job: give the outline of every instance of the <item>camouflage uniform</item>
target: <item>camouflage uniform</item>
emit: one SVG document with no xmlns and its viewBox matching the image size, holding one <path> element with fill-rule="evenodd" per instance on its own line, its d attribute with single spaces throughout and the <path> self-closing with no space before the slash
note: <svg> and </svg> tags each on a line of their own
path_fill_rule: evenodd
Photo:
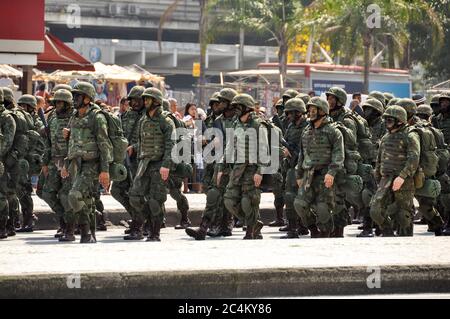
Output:
<svg viewBox="0 0 450 319">
<path fill-rule="evenodd" d="M 94 198 L 95 194 L 94 190 L 98 183 L 100 173 L 109 173 L 110 165 L 113 159 L 112 153 L 113 149 L 108 132 L 108 123 L 105 115 L 100 112 L 100 108 L 91 102 L 87 105 L 84 104 L 84 99 L 88 98 L 92 101 L 95 94 L 95 89 L 90 83 L 82 82 L 78 82 L 72 91 L 74 98 L 76 108 L 83 107 L 87 107 L 86 113 L 82 116 L 76 111 L 69 121 L 70 134 L 67 160 L 64 167 L 68 170 L 72 179 L 72 186 L 68 194 L 69 210 L 72 216 L 68 217 L 73 227 L 72 221 L 78 218 L 78 223 L 81 230 L 81 238 L 80 243 L 96 243 L 95 233 Z M 82 98 L 82 106 L 78 102 Z"/>
<path fill-rule="evenodd" d="M 141 96 L 146 100 L 147 113 L 140 119 L 137 151 L 137 155 L 139 162 L 139 166 L 130 191 L 130 203 L 133 207 L 135 211 L 133 218 L 133 222 L 135 227 L 130 235 L 137 239 L 142 239 L 142 227 L 146 218 L 150 219 L 151 229 L 147 241 L 160 241 L 160 230 L 164 217 L 164 204 L 167 198 L 167 182 L 163 181 L 160 172 L 161 168 L 171 169 L 174 165 L 171 159 L 171 154 L 174 143 L 172 139 L 172 134 L 175 129 L 175 125 L 171 119 L 163 113 L 162 105 L 163 99 L 162 94 L 158 89 L 152 88 L 147 88 Z M 147 204 L 150 210 L 150 216 L 145 216 L 146 208 Z M 155 113 L 151 117 L 149 113 L 151 109 L 155 109 Z"/>
<path fill-rule="evenodd" d="M 260 163 L 259 145 L 268 146 L 268 135 L 266 126 L 263 125 L 261 118 L 254 113 L 255 103 L 252 97 L 246 94 L 239 94 L 233 99 L 232 103 L 241 113 L 239 118 L 234 124 L 234 140 L 227 141 L 225 154 L 234 155 L 235 162 L 232 167 L 228 184 L 224 196 L 224 203 L 226 208 L 235 216 L 241 220 L 245 220 L 247 227 L 244 239 L 262 239 L 261 230 L 263 224 L 259 219 L 259 207 L 261 195 L 260 185 L 255 187 L 254 176 L 257 175 L 263 176 L 262 168 L 267 164 Z M 245 135 L 248 130 L 255 130 L 258 143 L 246 140 Z M 245 114 L 249 114 L 246 122 L 240 121 Z M 219 165 L 219 172 L 222 172 L 223 165 Z M 252 161 L 252 156 L 257 159 L 256 163 Z M 244 154 L 240 154 L 243 147 L 244 149 Z"/>
<path fill-rule="evenodd" d="M 223 162 L 222 166 L 222 176 L 218 185 L 217 183 L 218 165 L 215 165 L 212 179 L 206 193 L 206 203 L 199 229 L 187 228 L 186 233 L 197 240 L 204 240 L 207 233 L 208 228 L 214 225 L 219 225 L 217 231 L 210 232 L 210 235 L 217 236 L 231 236 L 233 227 L 233 215 L 225 208 L 223 196 L 225 192 L 226 185 L 228 184 L 231 171 L 231 165 Z M 231 103 L 237 93 L 234 89 L 225 88 L 220 91 L 218 98 L 225 111 L 215 119 L 213 126 L 222 132 L 223 136 L 221 141 L 219 141 L 222 145 L 226 145 L 226 133 L 227 129 L 231 129 L 236 119 Z"/>
<path fill-rule="evenodd" d="M 6 110 L 3 104 L 3 91 L 0 87 L 0 239 L 3 239 L 7 237 L 7 233 L 6 228 L 9 214 L 8 182 L 8 174 L 6 170 L 6 160 L 12 150 L 13 143 L 15 139 L 16 125 L 14 119 L 8 110 Z"/>
<path fill-rule="evenodd" d="M 420 139 L 421 159 L 418 169 L 418 173 L 422 174 L 423 184 L 440 183 L 434 178 L 437 172 L 438 158 L 436 152 L 436 139 L 430 123 L 421 120 L 416 116 L 417 110 L 416 102 L 410 99 L 401 99 L 396 103 L 406 110 L 410 131 L 416 132 Z M 417 187 L 415 196 L 419 204 L 419 211 L 428 223 L 432 231 L 437 235 L 441 235 L 442 226 L 444 224 L 442 219 L 435 207 L 437 195 L 433 196 L 430 192 L 425 191 L 429 188 L 424 186 L 425 187 Z"/>
<path fill-rule="evenodd" d="M 315 107 L 324 117 L 320 126 L 316 128 L 314 124 L 316 120 L 310 120 L 312 121 L 305 129 L 302 135 L 300 147 L 299 160 L 296 168 L 297 172 L 297 179 L 303 181 L 301 185 L 294 203 L 295 210 L 302 220 L 305 225 L 310 229 L 312 238 L 317 237 L 329 237 L 334 228 L 332 213 L 335 202 L 335 195 L 334 184 L 331 188 L 326 188 L 324 182 L 324 178 L 326 174 L 330 175 L 334 177 L 343 169 L 345 156 L 344 153 L 344 142 L 342 134 L 336 127 L 331 124 L 332 120 L 327 116 L 329 113 L 329 107 L 326 101 L 318 97 L 313 97 L 307 105 L 307 108 Z"/>
<path fill-rule="evenodd" d="M 284 157 L 282 166 L 286 177 L 285 182 L 285 195 L 284 199 L 286 206 L 285 210 L 288 223 L 288 231 L 287 235 L 280 238 L 298 238 L 299 219 L 294 207 L 294 203 L 295 197 L 298 192 L 298 187 L 296 179 L 296 174 L 295 167 L 297 163 L 300 150 L 299 146 L 302 134 L 308 123 L 305 116 L 306 112 L 306 106 L 302 99 L 298 98 L 294 98 L 287 102 L 285 108 L 285 112 L 287 115 L 291 112 L 298 112 L 301 117 L 297 120 L 295 119 L 290 122 L 286 130 L 284 137 L 285 143 L 284 147 L 288 149 L 288 150 L 292 157 Z M 308 226 L 313 222 L 307 222 Z M 308 234 L 304 230 L 302 234 Z"/>
<path fill-rule="evenodd" d="M 33 201 L 31 195 L 33 191 L 31 180 L 31 176 L 40 174 L 43 153 L 45 148 L 44 139 L 38 136 L 44 132 L 44 125 L 37 115 L 36 110 L 37 102 L 35 97 L 31 95 L 23 95 L 18 101 L 19 105 L 33 108 L 27 111 L 23 108 L 24 115 L 31 119 L 31 130 L 35 131 L 37 139 L 35 142 L 36 144 L 29 148 L 28 154 L 24 157 L 29 164 L 29 171 L 26 173 L 24 172 L 20 174 L 19 186 L 17 192 L 23 217 L 23 223 L 22 228 L 17 231 L 20 232 L 29 232 L 33 230 L 33 221 L 35 217 L 33 213 Z"/>
<path fill-rule="evenodd" d="M 125 164 L 128 172 L 127 177 L 123 182 L 113 182 L 111 192 L 112 197 L 120 203 L 133 218 L 135 212 L 134 209 L 130 204 L 129 193 L 132 185 L 133 179 L 136 175 L 138 165 L 137 152 L 136 154 L 139 133 L 138 128 L 139 130 L 138 124 L 140 120 L 145 114 L 145 109 L 142 105 L 140 109 L 133 109 L 132 107 L 123 114 L 122 114 L 120 118 L 125 137 L 127 138 L 129 145 L 133 147 L 133 154 L 127 157 Z M 127 97 L 130 102 L 134 99 L 142 99 L 142 93 L 144 92 L 145 88 L 141 86 L 134 86 Z"/>
<path fill-rule="evenodd" d="M 372 198 L 370 213 L 372 219 L 380 228 L 382 232 L 382 236 L 394 236 L 393 227 L 394 220 L 398 227 L 398 235 L 406 236 L 411 234 L 412 222 L 412 217 L 411 208 L 413 204 L 413 196 L 415 188 L 414 183 L 414 176 L 419 165 L 420 149 L 420 141 L 417 133 L 413 132 L 406 126 L 407 120 L 407 115 L 405 110 L 399 106 L 391 106 L 384 113 L 384 118 L 390 120 L 395 119 L 398 126 L 396 131 L 391 131 L 384 136 L 381 141 L 376 164 L 375 174 L 379 184 L 376 194 Z M 400 189 L 394 192 L 392 189 L 394 182 L 397 177 L 401 177 L 405 181 Z"/>
<path fill-rule="evenodd" d="M 44 156 L 43 165 L 49 168 L 42 191 L 42 197 L 55 213 L 59 221 L 60 227 L 55 237 L 59 238 L 63 236 L 66 228 L 66 223 L 74 223 L 75 221 L 68 220 L 72 214 L 69 213 L 70 208 L 67 196 L 71 188 L 71 182 L 70 178 L 65 179 L 61 178 L 61 170 L 64 165 L 64 160 L 68 154 L 68 142 L 63 135 L 63 129 L 68 127 L 69 120 L 72 112 L 73 98 L 71 92 L 63 89 L 56 92 L 52 102 L 56 103 L 61 100 L 66 105 L 59 113 L 54 110 L 48 115 L 48 126 L 47 147 Z M 69 238 L 75 240 L 74 236 Z"/>
<path fill-rule="evenodd" d="M 446 219 L 447 223 L 446 228 L 443 232 L 444 235 L 450 235 L 450 172 L 450 165 L 447 170 L 447 174 L 442 174 L 440 178 L 441 186 L 441 194 L 439 199 L 441 215 Z M 444 136 L 444 140 L 447 145 L 450 145 L 450 106 L 444 107 L 445 100 L 450 102 L 450 95 L 445 95 L 443 94 L 439 96 L 438 102 L 440 106 L 440 113 L 434 116 L 434 123 L 435 127 L 441 130 Z"/>
</svg>

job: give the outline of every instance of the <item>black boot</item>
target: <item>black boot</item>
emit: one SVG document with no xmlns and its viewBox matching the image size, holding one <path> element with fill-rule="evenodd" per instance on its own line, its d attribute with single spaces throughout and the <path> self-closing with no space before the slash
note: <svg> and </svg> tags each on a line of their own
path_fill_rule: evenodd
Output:
<svg viewBox="0 0 450 319">
<path fill-rule="evenodd" d="M 381 237 L 396 237 L 396 236 L 392 228 L 390 227 L 386 227 L 382 229 L 381 233 Z"/>
<path fill-rule="evenodd" d="M 75 235 L 74 237 L 75 224 L 73 223 L 67 223 L 66 226 L 65 231 L 63 236 L 58 239 L 61 242 L 72 242 L 76 240 Z"/>
<path fill-rule="evenodd" d="M 297 219 L 289 219 L 288 221 L 288 225 L 289 229 L 286 235 L 279 238 L 284 239 L 290 239 L 299 238 L 299 236 L 297 228 Z"/>
<path fill-rule="evenodd" d="M 4 239 L 8 237 L 7 235 L 6 226 L 7 222 L 6 219 L 0 219 L 0 239 Z"/>
<path fill-rule="evenodd" d="M 236 228 L 240 228 L 244 227 L 244 223 L 240 220 L 238 218 L 234 217 L 234 227 Z"/>
<path fill-rule="evenodd" d="M 185 231 L 188 236 L 192 237 L 196 240 L 205 240 L 205 239 L 207 232 L 208 227 L 210 223 L 209 219 L 208 219 L 205 217 L 203 217 L 199 228 L 195 229 L 191 228 L 186 228 Z"/>
<path fill-rule="evenodd" d="M 94 237 L 91 233 L 90 225 L 88 224 L 82 224 L 84 225 L 80 225 L 81 238 L 80 241 L 81 244 L 90 243 L 96 243 L 95 234 Z"/>
<path fill-rule="evenodd" d="M 15 223 L 14 219 L 10 218 L 7 222 L 6 225 L 6 229 L 7 235 L 8 237 L 12 237 L 16 235 Z"/>
<path fill-rule="evenodd" d="M 123 239 L 126 240 L 140 240 L 144 239 L 144 237 L 142 229 L 142 223 L 135 221 L 134 220 L 131 224 L 130 232 L 129 235 L 124 236 Z"/>
<path fill-rule="evenodd" d="M 66 226 L 66 224 L 63 217 L 60 217 L 59 220 L 59 228 L 54 236 L 54 238 L 59 238 L 63 237 L 65 232 Z"/>
<path fill-rule="evenodd" d="M 321 234 L 319 230 L 316 225 L 313 225 L 309 227 L 310 233 L 311 234 L 311 238 L 320 238 L 321 236 Z"/>
<path fill-rule="evenodd" d="M 278 227 L 285 226 L 286 224 L 283 215 L 283 207 L 277 207 L 276 210 L 276 218 L 274 221 L 270 222 L 268 226 L 271 227 Z"/>
<path fill-rule="evenodd" d="M 243 239 L 246 240 L 250 240 L 254 239 L 254 226 L 247 225 L 246 233 Z"/>
<path fill-rule="evenodd" d="M 188 216 L 188 211 L 181 211 L 181 217 L 180 224 L 175 226 L 175 229 L 185 229 L 191 226 L 191 222 Z"/>
<path fill-rule="evenodd" d="M 105 213 L 103 212 L 96 211 L 96 225 L 97 223 L 96 230 L 99 231 L 107 231 L 107 229 L 105 217 Z"/>
<path fill-rule="evenodd" d="M 256 239 L 263 239 L 263 237 L 261 233 L 261 231 L 264 225 L 262 221 L 258 220 L 255 226 L 254 225 L 253 234 L 253 238 Z"/>
<path fill-rule="evenodd" d="M 151 235 L 147 238 L 147 241 L 160 242 L 160 236 L 161 222 L 157 221 L 152 221 Z"/>
<path fill-rule="evenodd" d="M 207 233 L 208 236 L 211 237 L 220 237 L 221 235 L 221 225 L 217 225 L 211 225 L 208 230 Z"/>
<path fill-rule="evenodd" d="M 147 237 L 150 236 L 151 232 L 151 222 L 148 220 L 146 220 L 143 227 L 143 236 Z"/>
<path fill-rule="evenodd" d="M 299 227 L 298 225 L 297 231 L 300 236 L 304 236 L 309 235 L 309 231 L 307 227 L 305 227 L 303 223 L 299 217 L 297 220 Z"/>
<path fill-rule="evenodd" d="M 365 216 L 363 219 L 362 231 L 361 233 L 357 235 L 357 237 L 364 238 L 370 237 L 374 237 L 373 230 L 373 222 L 370 216 Z"/>
</svg>

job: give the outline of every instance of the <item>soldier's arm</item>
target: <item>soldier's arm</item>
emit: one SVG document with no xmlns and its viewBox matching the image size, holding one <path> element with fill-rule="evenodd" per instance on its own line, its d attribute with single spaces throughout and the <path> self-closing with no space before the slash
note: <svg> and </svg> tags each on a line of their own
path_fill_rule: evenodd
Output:
<svg viewBox="0 0 450 319">
<path fill-rule="evenodd" d="M 302 143 L 302 137 L 300 137 L 299 146 L 299 148 L 300 152 L 299 152 L 297 164 L 295 168 L 296 170 L 297 179 L 302 179 L 304 174 L 304 169 L 303 171 L 302 165 L 304 158 L 302 150 L 303 150 Z"/>
<path fill-rule="evenodd" d="M 50 162 L 51 158 L 51 145 L 49 141 L 49 138 L 46 138 L 44 139 L 45 147 L 43 158 L 43 164 L 44 166 L 48 166 Z"/>
<path fill-rule="evenodd" d="M 344 139 L 341 132 L 336 128 L 331 131 L 329 135 L 332 147 L 331 162 L 329 166 L 327 174 L 334 176 L 344 167 L 345 152 L 344 151 Z"/>
<path fill-rule="evenodd" d="M 172 135 L 174 132 L 176 128 L 174 123 L 170 118 L 166 118 L 166 120 L 162 128 L 163 133 L 164 137 L 165 148 L 164 153 L 162 164 L 162 167 L 171 169 L 173 165 L 172 157 L 171 156 L 172 150 L 175 145 L 175 143 L 173 139 L 172 140 Z"/>
<path fill-rule="evenodd" d="M 4 158 L 6 154 L 8 154 L 13 144 L 16 130 L 16 125 L 15 121 L 12 116 L 5 116 L 5 120 L 2 126 L 1 132 L 2 131 L 4 136 L 3 139 L 4 139 L 3 144 L 3 149 L 0 149 L 0 158 Z"/>
<path fill-rule="evenodd" d="M 96 131 L 95 133 L 97 145 L 99 149 L 100 153 L 100 164 L 101 172 L 109 172 L 109 166 L 113 158 L 112 154 L 113 148 L 111 142 L 109 138 L 108 133 L 107 121 L 105 115 L 98 113 L 96 116 Z"/>
<path fill-rule="evenodd" d="M 257 133 L 258 135 L 258 144 L 266 148 L 262 150 L 259 150 L 264 152 L 267 151 L 269 145 L 267 128 L 263 125 L 260 125 L 260 126 Z M 263 163 L 260 161 L 260 157 L 258 153 L 257 155 L 257 159 L 258 157 L 257 164 L 257 169 L 256 174 L 261 175 L 263 174 L 261 172 L 263 167 L 267 167 L 270 163 Z"/>
<path fill-rule="evenodd" d="M 375 178 L 378 182 L 381 178 L 380 166 L 381 164 L 381 155 L 383 144 L 383 140 L 380 141 L 380 146 L 378 150 L 377 155 L 375 166 L 374 174 L 375 176 Z"/>
<path fill-rule="evenodd" d="M 404 179 L 408 177 L 413 177 L 418 167 L 420 158 L 420 139 L 419 135 L 415 132 L 409 132 L 407 139 L 407 157 L 406 161 L 405 166 L 398 176 Z"/>
</svg>

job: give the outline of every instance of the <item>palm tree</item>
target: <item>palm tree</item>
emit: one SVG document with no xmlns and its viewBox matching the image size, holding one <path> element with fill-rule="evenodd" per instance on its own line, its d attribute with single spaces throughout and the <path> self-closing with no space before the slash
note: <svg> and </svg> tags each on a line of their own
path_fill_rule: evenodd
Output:
<svg viewBox="0 0 450 319">
<path fill-rule="evenodd" d="M 281 75 L 280 84 L 281 88 L 284 88 L 287 75 L 287 67 L 288 49 L 295 40 L 295 35 L 300 32 L 303 26 L 302 21 L 297 18 L 302 15 L 304 8 L 301 1 L 297 0 L 293 1 L 287 0 L 261 0 L 243 1 L 238 0 L 234 1 L 219 1 L 223 10 L 224 16 L 222 17 L 224 22 L 236 24 L 246 29 L 253 30 L 271 35 L 279 48 L 278 55 L 280 77 Z"/>
<path fill-rule="evenodd" d="M 369 86 L 369 75 L 372 62 L 372 52 L 375 42 L 380 43 L 389 49 L 389 65 L 394 66 L 394 55 L 403 56 L 407 61 L 408 53 L 408 42 L 409 36 L 407 27 L 408 23 L 426 15 L 433 26 L 435 31 L 434 37 L 438 43 L 442 37 L 442 29 L 434 12 L 426 2 L 418 0 L 401 0 L 397 1 L 389 0 L 316 0 L 313 5 L 310 20 L 321 26 L 320 31 L 323 37 L 330 37 L 332 51 L 336 54 L 344 54 L 349 62 L 361 53 L 359 48 L 363 48 L 364 64 L 364 82 L 363 91 L 367 94 Z M 380 25 L 373 26 L 370 22 L 370 14 L 377 14 L 373 12 L 368 12 L 369 5 L 377 4 L 381 10 L 380 15 Z"/>
</svg>

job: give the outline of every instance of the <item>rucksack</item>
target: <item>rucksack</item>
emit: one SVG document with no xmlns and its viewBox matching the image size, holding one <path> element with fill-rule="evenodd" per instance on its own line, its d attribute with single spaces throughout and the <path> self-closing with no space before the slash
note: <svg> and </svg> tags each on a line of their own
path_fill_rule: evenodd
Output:
<svg viewBox="0 0 450 319">
<path fill-rule="evenodd" d="M 123 164 L 126 156 L 126 152 L 128 145 L 128 140 L 124 137 L 124 133 L 121 126 L 120 119 L 111 113 L 100 109 L 94 109 L 93 112 L 96 116 L 99 113 L 104 115 L 107 121 L 108 131 L 108 135 L 110 140 L 113 147 L 112 158 L 113 156 L 113 163 L 118 163 Z M 94 120 L 95 116 L 91 116 L 91 119 Z M 93 125 L 90 126 L 93 127 Z"/>
<path fill-rule="evenodd" d="M 438 160 L 437 170 L 436 175 L 439 176 L 447 172 L 450 158 L 450 153 L 448 147 L 448 146 L 445 142 L 443 134 L 440 130 L 432 126 L 429 126 L 429 128 L 433 134 L 435 138 L 437 148 L 436 153 Z"/>
<path fill-rule="evenodd" d="M 371 135 L 369 126 L 366 120 L 358 114 L 349 111 L 345 114 L 353 119 L 357 127 L 357 148 L 360 154 L 360 155 L 364 162 L 371 162 L 376 159 L 370 157 L 374 154 L 373 150 L 375 147 L 371 139 Z"/>
<path fill-rule="evenodd" d="M 439 159 L 436 153 L 437 148 L 436 143 L 435 137 L 433 133 L 428 126 L 425 126 L 419 123 L 419 124 L 412 127 L 410 131 L 418 133 L 420 140 L 420 155 L 419 166 L 423 171 L 425 177 L 430 177 L 435 176 L 438 168 Z"/>
<path fill-rule="evenodd" d="M 361 159 L 361 155 L 358 151 L 357 143 L 353 137 L 352 131 L 340 122 L 333 122 L 332 125 L 336 128 L 342 133 L 344 140 L 345 158 L 344 163 L 344 167 L 346 170 L 347 174 L 353 175 L 357 173 L 358 167 L 358 163 Z"/>
</svg>

